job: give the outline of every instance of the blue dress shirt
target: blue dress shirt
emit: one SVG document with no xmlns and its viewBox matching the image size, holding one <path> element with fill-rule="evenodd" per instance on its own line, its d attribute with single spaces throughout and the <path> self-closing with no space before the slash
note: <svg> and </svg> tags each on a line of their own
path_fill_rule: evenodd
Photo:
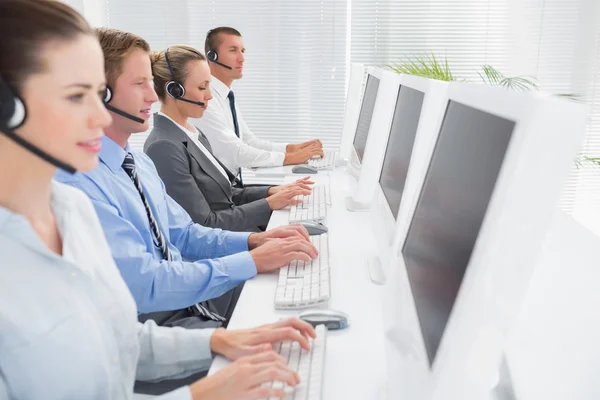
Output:
<svg viewBox="0 0 600 400">
<path fill-rule="evenodd" d="M 73 188 L 55 182 L 52 189 L 52 208 L 63 243 L 62 257 L 51 251 L 41 240 L 25 217 L 0 207 L 0 351 L 0 399 L 89 400 L 128 400 L 139 397 L 133 394 L 134 379 L 149 381 L 179 378 L 207 369 L 211 362 L 210 339 L 214 329 L 159 328 L 152 320 L 142 324 L 138 323 L 135 303 L 113 260 L 94 209 L 84 194 Z M 159 398 L 173 400 L 189 400 L 192 396 L 187 386 Z"/>
<path fill-rule="evenodd" d="M 188 213 L 168 195 L 151 159 L 143 153 L 122 148 L 108 137 L 103 137 L 99 166 L 91 172 L 71 175 L 59 170 L 56 176 L 57 180 L 82 190 L 92 201 L 98 215 L 114 259 L 137 304 L 139 313 L 182 309 L 198 302 L 217 297 L 257 274 L 256 267 L 248 249 L 248 233 L 237 233 L 209 228 L 193 223 Z M 131 179 L 121 167 L 127 152 L 132 152 L 136 165 L 136 169 L 152 212 L 168 244 L 173 261 L 165 261 L 154 239 L 142 200 Z"/>
</svg>

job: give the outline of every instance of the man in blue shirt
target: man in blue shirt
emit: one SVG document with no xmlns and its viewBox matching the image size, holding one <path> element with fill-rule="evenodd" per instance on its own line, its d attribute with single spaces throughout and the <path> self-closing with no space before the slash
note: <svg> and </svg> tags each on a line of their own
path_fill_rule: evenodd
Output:
<svg viewBox="0 0 600 400">
<path fill-rule="evenodd" d="M 186 211 L 167 195 L 165 188 L 152 162 L 144 153 L 132 151 L 127 142 L 132 133 L 147 131 L 151 105 L 158 100 L 153 88 L 148 44 L 138 36 L 117 30 L 101 28 L 97 32 L 104 52 L 107 80 L 111 94 L 107 107 L 112 112 L 113 122 L 106 130 L 101 149 L 90 146 L 89 151 L 100 152 L 100 165 L 91 173 L 70 175 L 61 172 L 56 177 L 59 181 L 81 189 L 93 202 L 117 265 L 135 299 L 140 313 L 155 313 L 150 316 L 160 324 L 168 325 L 176 319 L 176 325 L 191 327 L 219 326 L 231 313 L 236 300 L 231 292 L 213 303 L 204 300 L 217 298 L 259 273 L 273 271 L 296 259 L 307 261 L 316 257 L 317 252 L 310 242 L 306 229 L 297 225 L 284 227 L 262 233 L 237 233 L 207 228 L 193 223 Z"/>
</svg>

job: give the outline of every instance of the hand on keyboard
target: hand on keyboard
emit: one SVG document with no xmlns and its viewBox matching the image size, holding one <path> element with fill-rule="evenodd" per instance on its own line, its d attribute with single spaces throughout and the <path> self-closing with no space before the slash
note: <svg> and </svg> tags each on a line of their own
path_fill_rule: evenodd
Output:
<svg viewBox="0 0 600 400">
<path fill-rule="evenodd" d="M 241 358 L 213 375 L 204 378 L 194 383 L 189 387 L 193 400 L 252 400 L 275 397 L 283 398 L 287 395 L 282 388 L 265 387 L 261 387 L 262 384 L 272 381 L 278 381 L 294 387 L 299 383 L 299 375 L 287 366 L 287 361 L 273 351 L 269 351 Z"/>
<path fill-rule="evenodd" d="M 318 139 L 313 139 L 302 143 L 298 145 L 300 148 L 300 149 L 308 147 L 315 145 L 321 148 L 323 148 L 322 142 Z"/>
<path fill-rule="evenodd" d="M 321 148 L 323 147 L 322 142 L 318 139 L 314 139 L 298 144 L 288 144 L 286 147 L 286 153 L 293 153 L 303 149 L 311 146 L 315 146 L 315 145 Z"/>
<path fill-rule="evenodd" d="M 262 245 L 250 252 L 256 266 L 258 273 L 264 273 L 279 269 L 294 260 L 301 260 L 307 262 L 318 257 L 318 251 L 311 242 L 304 239 L 305 238 L 292 237 L 284 239 L 271 239 Z"/>
<path fill-rule="evenodd" d="M 317 144 L 313 144 L 296 152 L 290 153 L 286 153 L 283 165 L 289 165 L 300 164 L 304 163 L 309 160 L 314 156 L 319 155 L 317 156 L 323 157 L 324 154 L 322 148 Z"/>
<path fill-rule="evenodd" d="M 315 182 L 311 180 L 311 176 L 309 176 L 299 179 L 292 183 L 284 185 L 270 187 L 266 195 L 271 196 L 282 190 L 286 188 L 293 187 L 297 186 L 308 190 L 312 190 L 312 186 Z"/>
<path fill-rule="evenodd" d="M 251 329 L 239 330 L 226 330 L 222 328 L 217 329 L 211 337 L 211 350 L 226 357 L 231 360 L 235 360 L 242 357 L 266 351 L 272 350 L 272 344 L 282 341 L 291 341 L 298 342 L 301 347 L 308 351 L 310 349 L 308 338 L 315 338 L 316 334 L 314 329 L 309 323 L 295 318 L 289 318 L 270 324 Z"/>
<path fill-rule="evenodd" d="M 311 194 L 311 189 L 305 189 L 298 185 L 290 187 L 285 188 L 273 195 L 266 198 L 266 202 L 267 201 L 271 210 L 279 210 L 284 208 L 290 205 L 295 205 L 302 201 L 297 199 L 297 196 L 306 196 Z"/>
<path fill-rule="evenodd" d="M 249 236 L 248 241 L 248 246 L 250 250 L 258 247 L 265 243 L 270 239 L 279 238 L 283 239 L 292 237 L 303 238 L 307 241 L 311 241 L 308 233 L 304 227 L 298 224 L 288 225 L 282 226 L 260 233 L 254 233 Z"/>
</svg>

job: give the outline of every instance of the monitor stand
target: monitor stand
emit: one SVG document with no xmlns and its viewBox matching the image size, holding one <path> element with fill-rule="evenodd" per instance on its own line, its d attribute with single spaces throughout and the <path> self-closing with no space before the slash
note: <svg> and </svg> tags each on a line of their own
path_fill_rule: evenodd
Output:
<svg viewBox="0 0 600 400">
<path fill-rule="evenodd" d="M 512 378 L 508 366 L 508 365 L 505 353 L 502 358 L 498 373 L 499 373 L 499 380 L 493 391 L 493 400 L 516 400 L 516 396 L 512 381 Z"/>
<path fill-rule="evenodd" d="M 381 261 L 379 257 L 375 256 L 368 259 L 367 263 L 369 271 L 369 275 L 372 282 L 378 285 L 383 285 L 386 281 L 386 276 L 384 271 L 382 265 Z"/>
<path fill-rule="evenodd" d="M 350 197 L 346 197 L 345 201 L 346 207 L 347 210 L 352 212 L 361 211 L 369 211 L 370 207 L 370 203 L 364 203 L 355 201 L 353 197 L 349 196 Z"/>
</svg>

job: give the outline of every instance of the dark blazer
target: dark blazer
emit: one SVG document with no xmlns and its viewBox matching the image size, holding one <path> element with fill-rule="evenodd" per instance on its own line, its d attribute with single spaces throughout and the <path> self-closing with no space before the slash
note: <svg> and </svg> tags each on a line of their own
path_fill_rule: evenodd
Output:
<svg viewBox="0 0 600 400">
<path fill-rule="evenodd" d="M 144 151 L 153 161 L 169 195 L 189 213 L 193 221 L 205 226 L 234 231 L 258 231 L 266 227 L 271 215 L 271 210 L 266 200 L 269 186 L 234 187 L 235 177 L 223 166 L 229 177 L 228 181 L 204 154 L 182 130 L 168 118 L 154 113 L 154 126 L 144 145 Z M 199 140 L 212 154 L 212 149 L 206 137 L 200 131 Z"/>
</svg>

